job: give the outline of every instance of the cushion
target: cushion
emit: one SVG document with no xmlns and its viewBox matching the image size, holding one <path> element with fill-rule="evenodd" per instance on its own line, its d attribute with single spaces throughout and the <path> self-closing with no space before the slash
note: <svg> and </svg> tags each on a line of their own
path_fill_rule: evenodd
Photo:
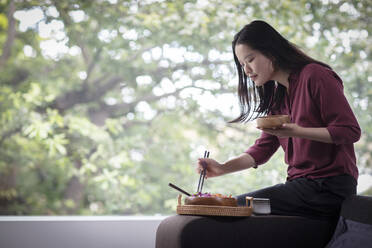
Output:
<svg viewBox="0 0 372 248">
<path fill-rule="evenodd" d="M 356 247 L 361 248 L 372 248 L 372 225 L 354 221 L 346 219 L 342 216 L 341 216 L 338 223 L 336 230 L 331 240 L 326 248 L 352 248 Z"/>
<path fill-rule="evenodd" d="M 353 196 L 346 199 L 343 203 L 341 213 L 335 232 L 331 240 L 327 246 L 327 248 L 352 248 L 356 247 L 361 248 L 368 248 L 372 247 L 372 197 L 362 196 Z"/>
<path fill-rule="evenodd" d="M 166 218 L 162 221 L 157 229 L 156 238 L 156 248 L 199 248 L 212 247 L 216 248 L 221 247 L 263 247 L 267 248 L 274 247 L 284 247 L 288 248 L 295 247 L 309 248 L 324 247 L 329 241 L 336 225 L 335 221 L 311 219 L 303 217 L 291 216 L 277 216 L 273 215 L 242 217 L 216 217 L 177 215 Z"/>
</svg>

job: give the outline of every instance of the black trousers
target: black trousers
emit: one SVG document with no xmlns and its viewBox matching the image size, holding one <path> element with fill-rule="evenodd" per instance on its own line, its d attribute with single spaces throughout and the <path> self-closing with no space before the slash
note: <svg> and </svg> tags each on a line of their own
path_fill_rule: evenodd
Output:
<svg viewBox="0 0 372 248">
<path fill-rule="evenodd" d="M 356 194 L 356 190 L 357 182 L 353 177 L 347 174 L 336 176 L 317 179 L 297 178 L 290 181 L 286 181 L 284 184 L 280 184 L 237 196 L 238 205 L 243 206 L 245 205 L 245 197 L 250 196 L 256 198 L 269 198 L 271 206 L 271 213 L 277 215 L 290 215 L 310 217 L 323 219 L 324 218 L 337 218 L 339 214 L 343 200 L 349 196 Z"/>
</svg>

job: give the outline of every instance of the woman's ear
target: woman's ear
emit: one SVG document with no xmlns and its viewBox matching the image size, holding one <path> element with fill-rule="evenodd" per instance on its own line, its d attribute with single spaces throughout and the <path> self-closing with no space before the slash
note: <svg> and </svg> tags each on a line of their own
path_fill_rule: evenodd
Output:
<svg viewBox="0 0 372 248">
<path fill-rule="evenodd" d="M 277 64 L 277 60 L 273 57 L 270 58 L 270 59 L 273 70 L 275 71 L 279 69 L 279 65 Z"/>
</svg>

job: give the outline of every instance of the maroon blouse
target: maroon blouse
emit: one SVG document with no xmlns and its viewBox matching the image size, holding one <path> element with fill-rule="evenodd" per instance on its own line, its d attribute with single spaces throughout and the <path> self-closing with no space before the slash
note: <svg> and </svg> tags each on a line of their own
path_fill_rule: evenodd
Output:
<svg viewBox="0 0 372 248">
<path fill-rule="evenodd" d="M 289 93 L 286 94 L 281 109 L 273 114 L 290 114 L 292 122 L 304 127 L 326 127 L 329 132 L 334 143 L 332 144 L 315 141 L 299 138 L 281 138 L 262 132 L 261 136 L 256 141 L 246 152 L 254 158 L 256 165 L 260 165 L 268 161 L 271 156 L 275 153 L 280 145 L 285 153 L 285 161 L 288 165 L 288 180 L 300 177 L 306 177 L 312 179 L 338 175 L 347 173 L 357 179 L 358 177 L 358 172 L 353 144 L 359 140 L 361 134 L 361 130 L 344 94 L 343 89 L 342 81 L 335 72 L 319 64 L 312 63 L 307 65 L 299 72 L 291 74 L 289 78 Z"/>
</svg>

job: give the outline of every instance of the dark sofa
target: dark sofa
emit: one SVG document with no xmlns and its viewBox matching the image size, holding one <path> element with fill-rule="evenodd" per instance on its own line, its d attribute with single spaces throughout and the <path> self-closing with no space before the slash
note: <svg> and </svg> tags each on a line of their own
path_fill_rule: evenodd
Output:
<svg viewBox="0 0 372 248">
<path fill-rule="evenodd" d="M 274 247 L 279 247 L 314 248 L 326 246 L 332 248 L 337 247 L 350 247 L 339 245 L 348 243 L 339 239 L 347 239 L 347 232 L 349 223 L 344 220 L 351 220 L 352 224 L 357 223 L 362 223 L 363 229 L 368 233 L 359 235 L 360 245 L 369 244 L 372 248 L 372 197 L 360 196 L 354 196 L 347 199 L 343 204 L 339 220 L 320 220 L 294 216 L 277 216 L 273 215 L 257 216 L 252 216 L 243 218 L 237 217 L 220 217 L 177 215 L 169 217 L 163 220 L 157 229 L 156 238 L 156 248 L 202 248 L 211 247 L 215 248 L 222 247 L 263 247 L 267 248 Z M 364 247 L 358 246 L 349 246 L 352 247 Z"/>
</svg>

